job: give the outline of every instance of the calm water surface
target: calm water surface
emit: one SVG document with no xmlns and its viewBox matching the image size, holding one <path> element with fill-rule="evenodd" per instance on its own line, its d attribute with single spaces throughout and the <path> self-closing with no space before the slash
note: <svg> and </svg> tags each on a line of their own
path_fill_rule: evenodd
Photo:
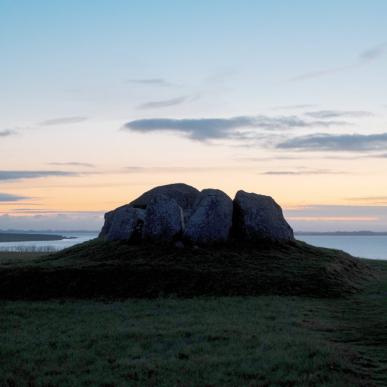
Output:
<svg viewBox="0 0 387 387">
<path fill-rule="evenodd" d="M 375 259 L 383 259 L 387 260 L 387 236 L 327 236 L 323 235 L 313 236 L 296 234 L 296 238 L 316 246 L 338 249 L 345 251 L 354 256 Z M 75 237 L 75 239 L 68 239 L 56 241 L 39 241 L 17 242 L 4 242 L 0 243 L 0 251 L 18 251 L 31 250 L 44 251 L 51 250 L 49 251 L 59 250 L 96 238 L 98 234 L 95 232 L 68 232 L 58 234 L 68 237 Z"/>
<path fill-rule="evenodd" d="M 57 251 L 93 239 L 97 237 L 98 233 L 94 232 L 54 232 L 52 233 L 48 232 L 44 232 L 44 234 L 52 234 L 59 235 L 67 237 L 72 237 L 75 239 L 68 239 L 53 241 L 38 241 L 16 242 L 0 242 L 0 251 Z"/>
<path fill-rule="evenodd" d="M 387 236 L 330 236 L 320 235 L 316 236 L 302 235 L 296 235 L 296 238 L 315 246 L 331 248 L 342 250 L 349 253 L 353 256 L 374 259 L 387 259 Z"/>
</svg>

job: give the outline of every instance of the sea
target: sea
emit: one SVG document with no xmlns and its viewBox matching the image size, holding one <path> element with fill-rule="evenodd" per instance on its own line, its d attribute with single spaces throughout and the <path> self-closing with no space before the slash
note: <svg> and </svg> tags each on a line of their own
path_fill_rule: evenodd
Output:
<svg viewBox="0 0 387 387">
<path fill-rule="evenodd" d="M 378 259 L 387 260 L 387 235 L 300 235 L 295 234 L 296 239 L 300 240 L 312 245 L 321 247 L 332 248 L 342 250 L 354 256 L 371 259 Z M 0 242 L 0 251 L 58 251 L 95 238 L 98 236 L 98 232 L 51 232 L 54 234 L 73 238 L 54 241 L 39 241 L 17 242 Z M 50 234 L 50 232 L 45 232 L 45 234 Z"/>
<path fill-rule="evenodd" d="M 311 245 L 342 250 L 356 257 L 387 260 L 387 235 L 299 235 L 295 234 L 296 239 L 301 240 Z"/>
<path fill-rule="evenodd" d="M 72 239 L 67 239 L 48 241 L 36 241 L 14 242 L 0 242 L 0 251 L 22 251 L 20 252 L 28 251 L 45 252 L 58 251 L 87 241 L 95 238 L 98 236 L 98 232 L 79 231 L 71 232 L 65 232 L 61 231 L 49 232 L 45 231 L 39 233 L 47 235 L 53 234 L 63 236 Z"/>
</svg>

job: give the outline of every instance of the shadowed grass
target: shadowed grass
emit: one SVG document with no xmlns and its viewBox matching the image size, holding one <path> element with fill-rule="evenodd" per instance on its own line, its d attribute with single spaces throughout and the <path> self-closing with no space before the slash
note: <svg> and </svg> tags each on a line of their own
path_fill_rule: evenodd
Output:
<svg viewBox="0 0 387 387">
<path fill-rule="evenodd" d="M 103 242 L 95 240 L 15 266 L 0 265 L 0 298 L 15 299 L 36 299 L 66 297 L 77 298 L 125 298 L 130 297 L 149 298 L 170 295 L 181 297 L 189 297 L 205 295 L 227 296 L 271 294 L 302 295 L 325 297 L 337 297 L 357 291 L 371 274 L 371 270 L 362 262 L 341 251 L 314 247 L 301 242 L 282 244 L 262 243 L 258 245 L 242 246 L 234 245 L 199 248 L 145 245 L 135 246 L 122 242 Z"/>
<path fill-rule="evenodd" d="M 328 319 L 329 306 L 312 299 L 264 296 L 259 298 L 232 298 L 179 300 L 171 299 L 144 300 L 107 303 L 78 301 L 74 302 L 2 303 L 1 326 L 5 328 L 0 333 L 0 373 L 3 383 L 13 385 L 103 385 L 115 386 L 126 385 L 189 386 L 306 385 L 355 386 L 360 380 L 367 381 L 367 376 L 360 373 L 352 362 L 358 354 L 327 340 L 316 331 L 305 326 L 305 319 Z"/>
<path fill-rule="evenodd" d="M 123 301 L 104 302 L 95 300 L 7 301 L 0 301 L 0 386 L 71 386 L 75 385 L 120 386 L 372 386 L 387 386 L 387 304 L 385 300 L 387 292 L 387 262 L 362 260 L 361 263 L 375 274 L 363 283 L 363 290 L 340 298 L 317 298 L 297 296 L 213 297 L 183 299 L 161 298 L 150 300 L 130 299 Z M 43 257 L 32 263 L 41 267 L 52 264 L 51 257 Z M 64 257 L 56 255 L 57 259 L 64 259 L 62 265 L 69 264 Z M 31 263 L 25 262 L 26 267 L 31 268 Z"/>
<path fill-rule="evenodd" d="M 50 253 L 46 253 L 39 251 L 28 252 L 24 251 L 0 251 L 0 268 L 8 266 L 13 267 L 17 266 L 19 264 L 24 266 L 25 265 L 32 261 L 35 262 L 39 259 Z"/>
</svg>

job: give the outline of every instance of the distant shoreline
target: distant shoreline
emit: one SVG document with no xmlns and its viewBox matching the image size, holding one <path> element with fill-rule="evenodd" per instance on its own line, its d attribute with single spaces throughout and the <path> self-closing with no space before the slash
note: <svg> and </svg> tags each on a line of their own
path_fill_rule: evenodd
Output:
<svg viewBox="0 0 387 387">
<path fill-rule="evenodd" d="M 353 231 L 355 232 L 348 231 L 326 232 L 304 232 L 300 231 L 302 232 L 295 232 L 295 235 L 304 236 L 387 236 L 387 232 L 382 232 L 362 231 Z"/>
<path fill-rule="evenodd" d="M 55 241 L 67 239 L 73 239 L 76 237 L 66 237 L 61 235 L 51 234 L 45 234 L 25 233 L 21 233 L 11 232 L 7 233 L 1 232 L 0 235 L 0 243 L 11 242 L 18 242 L 41 241 Z"/>
</svg>

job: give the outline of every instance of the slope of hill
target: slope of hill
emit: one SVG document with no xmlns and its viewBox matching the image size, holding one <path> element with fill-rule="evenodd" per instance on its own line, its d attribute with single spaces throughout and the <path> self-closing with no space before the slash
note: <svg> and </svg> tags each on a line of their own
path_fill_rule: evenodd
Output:
<svg viewBox="0 0 387 387">
<path fill-rule="evenodd" d="M 164 245 L 133 245 L 123 242 L 105 242 L 98 240 L 93 240 L 51 255 L 13 264 L 9 262 L 0 266 L 0 298 L 5 299 L 89 298 L 150 298 L 164 296 L 192 297 L 206 295 L 226 296 L 271 294 L 302 295 L 318 297 L 335 297 L 355 292 L 372 273 L 368 266 L 361 261 L 341 251 L 314 247 L 301 242 L 279 243 L 264 243 L 253 245 L 224 245 L 202 248 L 187 247 L 181 248 Z"/>
</svg>

